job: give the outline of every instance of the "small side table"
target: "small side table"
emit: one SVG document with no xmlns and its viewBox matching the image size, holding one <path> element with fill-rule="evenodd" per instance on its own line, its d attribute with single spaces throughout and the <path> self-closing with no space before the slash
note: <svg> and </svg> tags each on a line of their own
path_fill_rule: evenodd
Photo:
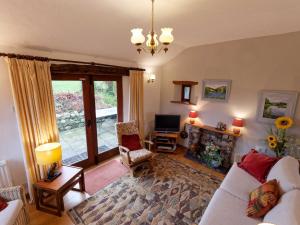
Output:
<svg viewBox="0 0 300 225">
<path fill-rule="evenodd" d="M 71 166 L 61 166 L 59 170 L 63 173 L 60 176 L 51 182 L 39 181 L 33 185 L 35 202 L 36 202 L 36 209 L 52 214 L 59 216 L 61 216 L 64 209 L 64 205 L 63 198 L 66 193 L 71 190 L 83 192 L 85 191 L 84 176 L 83 168 Z M 44 201 L 54 196 L 56 204 L 55 206 Z M 73 187 L 79 183 L 79 189 Z"/>
</svg>

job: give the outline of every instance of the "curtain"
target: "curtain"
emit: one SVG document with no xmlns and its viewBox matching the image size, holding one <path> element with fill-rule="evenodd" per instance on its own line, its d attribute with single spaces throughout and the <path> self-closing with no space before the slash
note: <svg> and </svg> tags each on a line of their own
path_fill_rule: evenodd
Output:
<svg viewBox="0 0 300 225">
<path fill-rule="evenodd" d="M 56 122 L 55 108 L 51 82 L 50 64 L 49 62 L 28 60 L 12 58 L 8 58 L 7 61 L 9 67 L 11 83 L 12 86 L 14 99 L 23 146 L 25 162 L 25 166 L 27 171 L 28 188 L 32 198 L 32 184 L 38 180 L 42 179 L 46 168 L 41 168 L 37 165 L 34 151 L 36 147 L 42 144 L 50 142 L 56 142 L 59 140 Z"/>
<path fill-rule="evenodd" d="M 130 73 L 129 77 L 130 87 L 129 91 L 130 93 L 130 120 L 135 120 L 138 126 L 140 135 L 144 140 L 144 78 L 143 74 L 144 75 L 143 71 L 139 71 L 131 70 Z"/>
</svg>

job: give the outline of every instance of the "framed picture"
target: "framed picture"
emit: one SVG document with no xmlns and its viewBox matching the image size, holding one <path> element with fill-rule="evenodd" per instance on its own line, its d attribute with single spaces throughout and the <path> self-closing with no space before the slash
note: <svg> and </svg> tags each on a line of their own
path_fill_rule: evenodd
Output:
<svg viewBox="0 0 300 225">
<path fill-rule="evenodd" d="M 227 102 L 230 94 L 231 84 L 232 81 L 230 80 L 203 80 L 202 87 L 202 100 L 212 101 Z"/>
<path fill-rule="evenodd" d="M 260 92 L 260 97 L 258 105 L 257 119 L 259 122 L 270 123 L 274 123 L 274 120 L 282 116 L 287 116 L 293 118 L 294 116 L 295 111 L 298 97 L 298 92 L 294 91 L 280 91 L 264 90 Z"/>
</svg>

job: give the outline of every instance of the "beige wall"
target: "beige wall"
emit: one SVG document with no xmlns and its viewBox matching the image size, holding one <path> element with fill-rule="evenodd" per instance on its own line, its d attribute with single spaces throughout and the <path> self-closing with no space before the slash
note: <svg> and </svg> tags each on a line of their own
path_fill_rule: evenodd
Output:
<svg viewBox="0 0 300 225">
<path fill-rule="evenodd" d="M 154 122 L 155 114 L 159 113 L 160 111 L 160 94 L 161 74 L 161 68 L 157 67 L 149 68 L 145 67 L 147 71 L 144 77 L 144 97 L 145 123 L 145 135 L 149 134 L 149 132 L 153 131 L 154 127 Z M 156 80 L 152 83 L 147 83 L 148 79 L 149 73 L 154 73 L 156 76 Z"/>
<path fill-rule="evenodd" d="M 10 84 L 8 70 L 4 58 L 0 57 L 0 136 L 0 160 L 4 159 L 8 160 L 15 184 L 24 184 L 26 181 L 26 175 L 24 169 L 23 154 L 16 116 L 13 110 L 14 106 Z M 25 54 L 41 56 L 74 60 L 92 61 L 102 63 L 125 66 L 138 66 L 135 63 L 105 58 L 96 58 L 84 55 L 64 53 L 60 52 L 51 52 L 41 51 L 19 48 L 15 48 L 4 46 L 0 46 L 0 52 L 11 52 L 21 54 Z M 152 115 L 159 111 L 160 103 L 159 104 L 160 94 L 160 88 L 159 75 L 158 78 L 158 82 L 151 84 L 146 83 L 147 78 L 145 75 L 145 102 L 150 102 L 150 104 L 145 104 L 145 116 L 146 132 L 147 132 L 152 121 Z M 129 81 L 128 77 L 123 77 L 123 92 L 124 114 L 124 121 L 128 120 L 129 100 Z M 149 67 L 147 71 L 157 71 L 157 69 Z M 140 67 L 146 68 L 144 65 Z"/>
<path fill-rule="evenodd" d="M 261 140 L 270 126 L 256 122 L 256 113 L 258 101 L 259 91 L 264 89 L 277 90 L 293 90 L 300 91 L 300 32 L 289 34 L 241 40 L 209 45 L 194 47 L 186 50 L 171 61 L 163 66 L 163 76 L 161 86 L 161 112 L 166 113 L 176 113 L 181 114 L 183 119 L 187 119 L 188 112 L 193 108 L 199 111 L 201 120 L 205 124 L 215 126 L 218 121 L 222 121 L 230 125 L 234 116 L 243 116 L 246 120 L 246 126 L 236 148 L 240 152 L 247 152 L 252 146 L 265 144 Z M 228 103 L 221 103 L 202 101 L 200 92 L 203 79 L 232 79 L 232 88 L 230 97 Z M 177 90 L 172 83 L 173 80 L 187 80 L 198 81 L 199 85 L 193 90 L 193 98 L 197 103 L 197 107 L 173 104 L 169 102 L 176 97 Z M 296 127 L 291 131 L 300 135 L 300 104 L 298 104 L 296 114 Z"/>
</svg>

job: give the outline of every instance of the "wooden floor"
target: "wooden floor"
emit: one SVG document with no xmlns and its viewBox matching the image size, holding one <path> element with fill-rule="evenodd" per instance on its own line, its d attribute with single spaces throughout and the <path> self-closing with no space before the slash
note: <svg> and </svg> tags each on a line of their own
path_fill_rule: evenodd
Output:
<svg viewBox="0 0 300 225">
<path fill-rule="evenodd" d="M 62 217 L 59 217 L 42 212 L 35 209 L 35 205 L 31 204 L 30 204 L 29 208 L 30 220 L 30 225 L 73 225 L 73 224 L 66 213 L 66 211 L 64 212 Z M 184 157 L 185 148 L 179 147 L 176 152 L 172 154 L 168 154 L 169 156 L 170 157 L 190 166 L 194 168 L 202 171 L 213 176 L 215 176 L 223 180 L 224 176 L 224 175 L 208 168 L 198 163 L 188 159 Z M 77 192 L 71 191 L 64 197 L 64 201 L 66 210 L 67 210 L 75 206 L 90 196 L 86 192 L 85 194 Z M 116 157 L 114 158 L 118 158 L 120 157 Z"/>
</svg>

